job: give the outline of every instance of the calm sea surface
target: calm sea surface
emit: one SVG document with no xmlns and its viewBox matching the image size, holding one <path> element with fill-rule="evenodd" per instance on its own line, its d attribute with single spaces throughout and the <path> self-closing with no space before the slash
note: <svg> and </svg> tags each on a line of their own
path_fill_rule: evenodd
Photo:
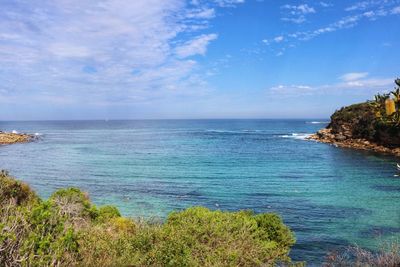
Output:
<svg viewBox="0 0 400 267">
<path fill-rule="evenodd" d="M 304 135 L 312 133 L 326 125 L 308 120 L 165 120 L 161 121 L 65 121 L 43 122 L 0 122 L 0 130 L 36 133 L 41 136 L 38 142 L 0 147 L 0 169 L 7 169 L 14 176 L 27 182 L 44 197 L 48 197 L 54 190 L 64 187 L 75 186 L 89 192 L 92 199 L 96 204 L 115 204 L 126 216 L 141 217 L 164 217 L 171 211 L 199 204 L 214 209 L 230 210 L 251 209 L 257 212 L 279 212 L 284 220 L 296 233 L 297 243 L 292 252 L 292 257 L 314 263 L 322 261 L 327 252 L 353 244 L 376 250 L 383 241 L 400 239 L 400 178 L 394 178 L 396 158 L 370 153 L 350 150 L 303 140 Z"/>
</svg>

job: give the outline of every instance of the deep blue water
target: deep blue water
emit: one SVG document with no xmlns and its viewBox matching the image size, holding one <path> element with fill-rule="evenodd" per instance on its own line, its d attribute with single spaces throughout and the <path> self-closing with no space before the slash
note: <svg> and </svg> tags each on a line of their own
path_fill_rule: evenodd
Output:
<svg viewBox="0 0 400 267">
<path fill-rule="evenodd" d="M 314 124 L 309 120 L 165 120 L 161 121 L 76 121 L 32 122 L 0 122 L 0 130 L 38 133 L 42 136 L 38 142 L 0 147 L 0 168 L 9 170 L 12 175 L 29 183 L 43 196 L 47 197 L 58 188 L 76 186 L 88 191 L 95 204 L 115 204 L 126 216 L 141 217 L 164 217 L 171 211 L 195 205 L 202 205 L 214 209 L 230 210 L 251 209 L 257 212 L 278 212 L 297 235 L 297 243 L 292 252 L 292 257 L 297 260 L 305 260 L 311 263 L 321 262 L 328 251 L 355 244 L 371 249 L 377 249 L 381 242 L 400 238 L 400 179 L 394 177 L 396 158 L 342 148 L 303 140 L 304 134 L 315 132 L 326 124 Z"/>
</svg>

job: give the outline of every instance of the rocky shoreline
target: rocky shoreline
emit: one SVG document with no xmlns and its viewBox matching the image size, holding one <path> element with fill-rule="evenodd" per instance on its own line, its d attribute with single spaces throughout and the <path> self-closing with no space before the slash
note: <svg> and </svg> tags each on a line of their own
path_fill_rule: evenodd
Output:
<svg viewBox="0 0 400 267">
<path fill-rule="evenodd" d="M 371 151 L 379 153 L 388 154 L 400 157 L 400 147 L 395 148 L 391 148 L 374 143 L 365 139 L 359 138 L 348 138 L 344 135 L 340 133 L 336 134 L 333 132 L 331 128 L 320 129 L 316 134 L 313 134 L 306 139 L 310 140 L 314 140 L 318 142 L 330 144 L 339 147 L 349 148 L 361 150 Z"/>
<path fill-rule="evenodd" d="M 12 133 L 4 132 L 0 131 L 0 145 L 5 145 L 19 143 L 24 143 L 28 142 L 33 141 L 35 137 L 32 135 L 28 134 Z"/>
</svg>

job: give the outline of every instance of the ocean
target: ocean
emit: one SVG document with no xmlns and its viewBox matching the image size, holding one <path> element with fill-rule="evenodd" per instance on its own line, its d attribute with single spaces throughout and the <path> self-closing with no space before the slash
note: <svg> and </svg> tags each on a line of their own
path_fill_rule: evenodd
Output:
<svg viewBox="0 0 400 267">
<path fill-rule="evenodd" d="M 132 120 L 128 121 L 49 121 L 27 122 L 0 122 L 0 130 L 36 133 L 39 140 L 26 144 L 18 144 L 0 147 L 0 169 L 9 170 L 12 175 L 28 183 L 43 197 L 48 197 L 54 190 L 73 186 L 88 191 L 92 200 L 96 205 L 115 204 L 125 216 L 164 219 L 169 212 L 199 205 L 214 209 L 234 211 L 244 209 L 259 212 L 275 212 L 280 214 L 285 222 L 295 232 L 297 241 L 291 253 L 293 260 L 304 260 L 310 263 L 320 263 L 329 251 L 339 250 L 354 244 L 374 250 L 387 241 L 400 239 L 400 178 L 396 178 L 396 158 L 369 152 L 347 149 L 305 140 L 306 136 L 326 126 L 327 121 L 303 120 Z"/>
</svg>

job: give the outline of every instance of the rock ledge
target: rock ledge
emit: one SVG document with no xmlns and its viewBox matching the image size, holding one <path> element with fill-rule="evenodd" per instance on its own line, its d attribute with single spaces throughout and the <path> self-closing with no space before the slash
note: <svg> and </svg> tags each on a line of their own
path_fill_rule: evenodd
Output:
<svg viewBox="0 0 400 267">
<path fill-rule="evenodd" d="M 331 128 L 320 129 L 316 134 L 311 135 L 306 139 L 310 140 L 314 140 L 318 142 L 326 143 L 334 145 L 338 147 L 350 148 L 354 149 L 372 151 L 380 153 L 388 154 L 400 157 L 400 148 L 389 148 L 361 138 L 351 138 L 341 133 L 334 133 Z"/>
<path fill-rule="evenodd" d="M 33 141 L 35 137 L 32 135 L 27 134 L 11 133 L 1 132 L 0 130 L 0 145 L 14 144 L 17 143 L 24 143 L 28 142 Z"/>
</svg>

